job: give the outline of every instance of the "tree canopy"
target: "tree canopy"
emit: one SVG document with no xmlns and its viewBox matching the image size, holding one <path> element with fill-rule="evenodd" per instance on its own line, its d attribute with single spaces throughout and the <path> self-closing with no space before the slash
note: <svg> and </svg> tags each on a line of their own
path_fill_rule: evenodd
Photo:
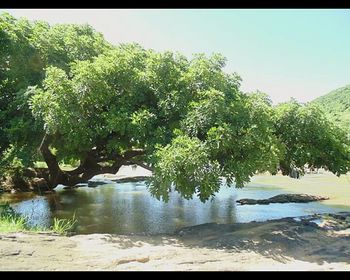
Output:
<svg viewBox="0 0 350 280">
<path fill-rule="evenodd" d="M 6 13 L 1 13 L 0 18 L 0 153 L 6 154 L 0 161 L 0 169 L 4 172 L 9 171 L 11 166 L 15 167 L 14 161 L 21 166 L 29 166 L 38 155 L 37 148 L 41 140 L 43 133 L 42 123 L 34 120 L 28 102 L 33 92 L 30 86 L 41 86 L 48 66 L 57 66 L 65 71 L 69 71 L 70 63 L 77 60 L 88 60 L 112 46 L 103 39 L 101 34 L 96 32 L 88 25 L 61 24 L 53 26 L 41 21 L 31 22 L 23 18 L 17 19 Z"/>
<path fill-rule="evenodd" d="M 350 153 L 349 146 L 349 140 L 345 131 L 340 128 L 327 119 L 326 115 L 314 104 L 310 104 L 303 106 L 294 100 L 290 102 L 278 105 L 275 109 L 275 131 L 285 148 L 285 152 L 280 162 L 280 166 L 284 174 L 289 174 L 291 165 L 298 168 L 303 172 L 303 167 L 307 164 L 316 168 L 324 167 L 328 169 L 339 176 L 348 172 L 349 168 Z"/>
<path fill-rule="evenodd" d="M 48 173 L 44 177 L 53 188 L 58 184 L 73 185 L 87 180 L 96 174 L 108 172 L 116 173 L 122 164 L 137 164 L 153 170 L 153 175 L 148 183 L 150 192 L 160 199 L 167 200 L 169 191 L 175 188 L 185 199 L 196 195 L 204 202 L 218 191 L 224 179 L 227 184 L 242 188 L 256 172 L 270 171 L 274 175 L 280 167 L 284 174 L 289 174 L 293 166 L 301 168 L 306 164 L 327 168 L 338 175 L 347 173 L 349 164 L 349 142 L 342 130 L 326 119 L 321 111 L 311 105 L 303 105 L 293 101 L 274 107 L 266 94 L 261 92 L 245 93 L 240 90 L 241 79 L 238 74 L 224 72 L 226 60 L 221 54 L 206 55 L 198 54 L 189 59 L 178 53 L 147 50 L 136 44 L 124 44 L 113 46 L 104 41 L 103 37 L 89 26 L 69 25 L 50 26 L 43 22 L 31 23 L 25 20 L 17 20 L 4 13 L 0 18 L 1 62 L 0 115 L 0 150 L 3 154 L 0 164 L 0 170 L 8 170 L 11 164 L 23 168 L 32 164 L 38 157 L 42 157 L 48 165 Z M 77 160 L 80 164 L 74 171 L 64 171 L 59 168 L 59 161 Z"/>
</svg>

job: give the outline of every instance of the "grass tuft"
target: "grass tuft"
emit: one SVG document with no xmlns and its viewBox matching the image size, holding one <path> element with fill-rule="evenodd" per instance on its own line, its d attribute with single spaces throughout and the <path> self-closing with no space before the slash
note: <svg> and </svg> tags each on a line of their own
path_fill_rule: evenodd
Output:
<svg viewBox="0 0 350 280">
<path fill-rule="evenodd" d="M 77 221 L 74 214 L 72 219 L 64 219 L 54 218 L 53 225 L 51 228 L 45 228 L 37 226 L 30 226 L 27 218 L 18 213 L 11 207 L 9 203 L 0 204 L 0 233 L 25 232 L 52 232 L 57 233 L 61 235 L 65 235 L 71 232 L 75 228 Z"/>
<path fill-rule="evenodd" d="M 76 217 L 75 219 L 75 213 L 71 219 L 62 219 L 54 218 L 53 222 L 53 226 L 51 227 L 52 231 L 61 235 L 65 235 L 73 231 L 76 225 L 77 221 Z"/>
</svg>

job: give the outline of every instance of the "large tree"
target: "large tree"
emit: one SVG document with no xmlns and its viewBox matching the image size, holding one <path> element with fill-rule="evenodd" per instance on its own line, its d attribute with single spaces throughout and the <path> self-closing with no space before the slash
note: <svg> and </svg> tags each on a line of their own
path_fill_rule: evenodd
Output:
<svg viewBox="0 0 350 280">
<path fill-rule="evenodd" d="M 61 24 L 52 26 L 43 21 L 30 22 L 23 18 L 17 19 L 6 13 L 1 13 L 0 18 L 0 173 L 6 173 L 15 174 L 26 166 L 30 166 L 36 158 L 40 158 L 37 148 L 44 133 L 42 123 L 34 120 L 28 102 L 33 92 L 30 86 L 40 86 L 45 76 L 45 68 L 50 65 L 56 66 L 68 72 L 70 63 L 77 60 L 88 60 L 108 49 L 110 45 L 104 40 L 102 35 L 86 25 Z"/>
<path fill-rule="evenodd" d="M 180 55 L 169 52 L 157 53 L 134 44 L 117 47 L 91 61 L 75 62 L 69 74 L 56 67 L 48 67 L 42 89 L 37 89 L 31 100 L 31 106 L 36 117 L 45 123 L 46 134 L 41 145 L 41 150 L 50 170 L 50 182 L 54 186 L 60 183 L 71 185 L 88 179 L 101 172 L 116 172 L 122 164 L 139 163 L 152 167 L 155 175 L 150 184 L 152 193 L 165 199 L 172 183 L 183 196 L 188 197 L 197 191 L 200 199 L 205 200 L 219 189 L 222 175 L 231 184 L 235 181 L 237 186 L 242 186 L 258 170 L 276 170 L 278 162 L 278 141 L 273 132 L 272 109 L 265 95 L 259 94 L 246 95 L 239 91 L 240 79 L 236 74 L 226 74 L 223 70 L 225 59 L 217 54 L 210 57 L 198 54 L 191 61 Z M 61 171 L 57 162 L 65 157 L 74 157 L 80 160 L 80 166 L 75 170 L 68 172 Z"/>
<path fill-rule="evenodd" d="M 229 74 L 224 71 L 226 59 L 218 53 L 208 57 L 200 53 L 189 59 L 177 53 L 147 50 L 136 44 L 113 46 L 106 43 L 100 35 L 87 26 L 67 25 L 50 26 L 43 22 L 30 23 L 6 15 L 0 18 L 1 30 L 1 57 L 5 58 L 1 67 L 0 112 L 0 149 L 3 153 L 0 165 L 9 169 L 9 162 L 21 168 L 28 166 L 35 160 L 34 153 L 39 150 L 49 169 L 41 174 L 52 188 L 59 184 L 72 185 L 83 182 L 100 173 L 116 173 L 121 165 L 135 163 L 150 169 L 154 172 L 149 184 L 150 191 L 158 198 L 167 200 L 169 191 L 175 188 L 184 198 L 191 198 L 195 193 L 203 202 L 218 191 L 224 177 L 227 184 L 242 187 L 257 172 L 269 171 L 274 174 L 280 167 L 284 174 L 289 174 L 292 167 L 302 167 L 306 164 L 327 168 L 338 175 L 347 172 L 349 164 L 349 143 L 342 131 L 326 120 L 317 108 L 301 105 L 295 102 L 273 107 L 267 95 L 260 92 L 244 94 L 240 89 L 241 78 L 235 73 Z M 70 171 L 62 171 L 59 162 L 70 160 L 78 161 L 80 166 Z M 14 51 L 17 44 L 22 47 L 19 52 Z"/>
</svg>

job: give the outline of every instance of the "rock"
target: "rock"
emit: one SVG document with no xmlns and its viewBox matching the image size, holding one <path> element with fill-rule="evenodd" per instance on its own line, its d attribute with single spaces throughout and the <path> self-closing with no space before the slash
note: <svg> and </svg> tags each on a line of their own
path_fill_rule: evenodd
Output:
<svg viewBox="0 0 350 280">
<path fill-rule="evenodd" d="M 91 180 L 89 181 L 88 182 L 88 187 L 98 187 L 100 185 L 109 184 L 114 182 L 102 180 Z"/>
<path fill-rule="evenodd" d="M 16 193 L 18 191 L 30 191 L 27 181 L 25 180 L 21 177 L 9 176 L 5 176 L 7 177 L 3 177 L 0 181 L 1 188 L 6 192 Z"/>
<path fill-rule="evenodd" d="M 3 237 L 10 239 L 15 239 L 18 237 L 15 235 L 6 235 Z"/>
<path fill-rule="evenodd" d="M 241 199 L 236 201 L 236 202 L 241 204 L 242 205 L 251 205 L 260 204 L 281 203 L 304 203 L 329 199 L 329 197 L 318 196 L 314 196 L 305 194 L 282 194 L 266 199 L 254 200 L 256 199 Z"/>
<path fill-rule="evenodd" d="M 114 182 L 120 183 L 125 182 L 135 182 L 144 181 L 150 177 L 148 176 L 131 176 L 129 177 L 114 179 L 111 180 Z"/>
<path fill-rule="evenodd" d="M 136 182 L 145 181 L 150 176 L 127 176 L 123 177 L 121 176 L 109 175 L 107 176 L 103 174 L 96 178 L 88 181 L 88 187 L 96 187 L 100 185 L 117 183 L 132 182 Z"/>
<path fill-rule="evenodd" d="M 76 184 L 78 185 L 70 186 L 64 186 L 63 189 L 66 190 L 70 190 L 78 188 L 82 186 L 81 184 Z M 86 186 L 86 185 L 87 184 L 83 185 Z"/>
<path fill-rule="evenodd" d="M 348 221 L 350 220 L 350 213 L 348 212 L 340 212 L 336 213 L 331 213 L 327 215 L 331 217 L 332 217 L 339 220 Z"/>
<path fill-rule="evenodd" d="M 23 175 L 23 176 L 33 178 L 33 177 L 37 177 L 38 176 L 36 171 L 32 168 L 28 168 L 24 170 Z"/>
<path fill-rule="evenodd" d="M 55 190 L 47 190 L 49 191 L 44 191 L 44 194 L 51 194 L 55 193 Z"/>
<path fill-rule="evenodd" d="M 48 185 L 46 180 L 44 178 L 40 178 L 36 177 L 30 180 L 30 184 L 33 190 L 36 191 L 40 192 L 45 191 L 49 191 L 50 189 Z"/>
<path fill-rule="evenodd" d="M 14 250 L 8 249 L 3 249 L 0 251 L 0 255 L 5 256 L 15 256 L 20 254 L 21 252 L 21 250 L 12 249 Z"/>
<path fill-rule="evenodd" d="M 125 259 L 117 260 L 115 261 L 116 265 L 118 265 L 132 262 L 136 262 L 145 263 L 150 261 L 150 258 L 148 257 L 141 257 L 143 258 L 139 258 Z"/>
<path fill-rule="evenodd" d="M 241 200 L 237 200 L 237 202 L 243 205 L 245 204 L 249 205 L 260 204 L 267 204 L 269 203 L 268 200 L 264 199 L 260 200 L 250 199 L 239 199 Z"/>
</svg>

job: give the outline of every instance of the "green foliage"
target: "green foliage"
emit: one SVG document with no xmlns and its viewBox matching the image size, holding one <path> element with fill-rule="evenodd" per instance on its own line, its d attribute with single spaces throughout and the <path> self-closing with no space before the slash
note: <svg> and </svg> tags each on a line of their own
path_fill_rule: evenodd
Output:
<svg viewBox="0 0 350 280">
<path fill-rule="evenodd" d="M 200 54 L 190 61 L 179 55 L 168 52 L 160 54 L 142 48 L 136 44 L 118 46 L 91 61 L 76 62 L 68 74 L 55 67 L 47 68 L 43 88 L 37 89 L 30 102 L 35 117 L 45 123 L 46 131 L 54 136 L 59 135 L 53 142 L 59 156 L 64 159 L 68 155 L 83 159 L 83 155 L 95 147 L 106 157 L 110 154 L 117 154 L 135 148 L 143 149 L 147 152 L 144 160 L 153 164 L 156 170 L 154 179 L 150 184 L 150 189 L 157 197 L 167 199 L 166 192 L 173 185 L 184 197 L 190 198 L 194 192 L 204 201 L 218 190 L 220 183 L 219 176 L 226 176 L 230 185 L 235 180 L 237 186 L 243 186 L 257 170 L 276 170 L 279 156 L 278 141 L 273 133 L 272 110 L 271 103 L 265 95 L 261 93 L 246 95 L 239 91 L 240 78 L 236 74 L 228 75 L 223 70 L 226 61 L 219 54 L 208 58 Z M 167 156 L 178 149 L 190 162 L 186 164 L 173 157 Z M 199 159 L 192 160 L 198 151 Z M 181 131 L 179 138 L 175 131 Z"/>
<path fill-rule="evenodd" d="M 174 138 L 172 142 L 166 146 L 159 149 L 155 155 L 155 174 L 151 181 L 150 188 L 151 193 L 158 198 L 163 198 L 163 200 L 168 201 L 168 193 L 171 189 L 172 183 L 176 190 L 186 199 L 192 198 L 193 194 L 197 194 L 201 201 L 204 201 L 219 190 L 221 182 L 220 177 L 220 166 L 218 162 L 210 160 L 210 153 L 203 143 L 197 138 L 191 138 L 185 135 Z"/>
<path fill-rule="evenodd" d="M 0 217 L 12 217 L 19 216 L 16 212 L 10 205 L 8 202 L 3 203 L 5 204 L 0 204 Z"/>
<path fill-rule="evenodd" d="M 18 177 L 23 176 L 23 172 L 25 167 L 31 166 L 32 153 L 31 149 L 27 146 L 18 147 L 11 144 L 5 151 L 4 151 L 0 160 L 0 174 L 5 175 L 3 176 Z"/>
<path fill-rule="evenodd" d="M 275 125 L 276 129 L 276 134 L 285 147 L 285 151 L 281 166 L 287 169 L 292 165 L 299 168 L 303 169 L 306 164 L 319 168 L 323 167 L 328 169 L 339 176 L 346 173 L 349 169 L 350 152 L 349 139 L 344 131 L 327 119 L 321 110 L 315 104 L 302 105 L 294 100 L 290 102 L 281 104 L 276 107 Z"/>
<path fill-rule="evenodd" d="M 245 94 L 240 89 L 241 78 L 235 73 L 229 74 L 224 71 L 226 60 L 220 53 L 211 55 L 197 54 L 190 60 L 180 54 L 167 51 L 162 53 L 144 49 L 139 44 L 124 44 L 112 46 L 104 41 L 102 35 L 85 25 L 57 25 L 51 26 L 44 22 L 29 22 L 23 19 L 18 20 L 4 13 L 0 17 L 0 69 L 1 73 L 0 90 L 0 151 L 3 155 L 0 164 L 0 172 L 20 173 L 21 169 L 41 159 L 36 151 L 44 134 L 51 140 L 49 148 L 61 163 L 85 163 L 95 166 L 112 166 L 111 161 L 122 158 L 132 151 L 141 150 L 144 154 L 136 159 L 154 166 L 154 176 L 149 183 L 150 190 L 157 198 L 168 199 L 168 191 L 173 188 L 189 199 L 195 194 L 204 201 L 217 192 L 223 176 L 229 185 L 241 187 L 257 172 L 268 171 L 275 174 L 278 166 L 288 170 L 293 165 L 300 168 L 307 164 L 317 167 L 325 167 L 338 175 L 347 172 L 349 164 L 349 144 L 345 133 L 329 122 L 321 111 L 311 105 L 303 106 L 295 102 L 285 103 L 274 108 L 266 94 L 259 92 Z M 57 222 L 57 227 L 64 227 L 70 223 Z M 91 158 L 97 161 L 91 164 Z"/>
<path fill-rule="evenodd" d="M 56 66 L 68 72 L 71 63 L 77 60 L 89 60 L 112 47 L 106 42 L 101 34 L 96 32 L 88 25 L 63 24 L 51 26 L 43 21 L 31 22 L 23 18 L 17 19 L 6 13 L 1 13 L 0 18 L 0 140 L 0 155 L 12 145 L 16 146 L 16 150 L 23 154 L 23 149 L 32 150 L 25 157 L 31 157 L 31 162 L 41 157 L 36 151 L 44 134 L 43 123 L 33 118 L 28 102 L 35 91 L 37 86 L 41 86 L 45 75 L 45 68 L 49 66 Z M 18 159 L 22 160 L 21 156 L 17 155 Z"/>
<path fill-rule="evenodd" d="M 65 235 L 73 231 L 77 223 L 77 219 L 75 217 L 75 213 L 71 219 L 64 219 L 54 218 L 52 227 L 51 228 L 54 233 L 57 233 L 61 235 Z"/>
<path fill-rule="evenodd" d="M 350 131 L 350 85 L 342 87 L 331 92 L 312 101 L 311 103 L 317 105 L 325 112 L 327 117 L 332 121 L 348 132 Z"/>
<path fill-rule="evenodd" d="M 231 185 L 234 179 L 237 187 L 241 187 L 258 171 L 269 171 L 273 173 L 276 170 L 281 153 L 280 148 L 281 144 L 274 134 L 273 122 L 272 120 L 273 110 L 269 101 L 263 93 L 258 92 L 247 95 L 241 95 L 239 102 L 231 102 L 231 107 L 227 105 L 221 109 L 219 115 L 225 120 L 209 129 L 207 133 L 207 144 L 210 148 L 212 156 L 218 160 L 223 169 L 223 176 L 227 178 L 227 183 Z"/>
<path fill-rule="evenodd" d="M 4 233 L 13 232 L 25 231 L 26 229 L 26 219 L 23 217 L 17 217 L 19 218 L 13 217 L 0 217 L 0 232 Z"/>
<path fill-rule="evenodd" d="M 17 213 L 9 204 L 10 203 L 6 203 L 4 204 L 0 204 L 0 232 L 12 232 L 25 231 L 27 228 L 27 222 L 25 218 Z"/>
<path fill-rule="evenodd" d="M 53 224 L 50 229 L 36 226 L 30 226 L 28 223 L 28 219 L 17 212 L 11 207 L 9 203 L 0 204 L 0 232 L 14 232 L 25 231 L 36 232 L 41 231 L 52 232 L 57 233 L 61 235 L 65 235 L 73 231 L 77 223 L 75 213 L 71 219 L 64 219 L 54 218 Z"/>
</svg>

